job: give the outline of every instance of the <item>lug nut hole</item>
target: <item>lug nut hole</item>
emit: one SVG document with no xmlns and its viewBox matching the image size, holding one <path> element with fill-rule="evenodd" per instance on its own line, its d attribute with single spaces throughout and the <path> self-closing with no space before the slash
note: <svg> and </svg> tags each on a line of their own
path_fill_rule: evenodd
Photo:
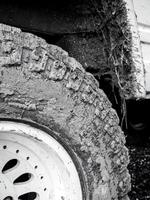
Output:
<svg viewBox="0 0 150 200">
<path fill-rule="evenodd" d="M 3 199 L 5 200 L 13 200 L 13 197 L 9 196 L 8 196 Z"/>
</svg>

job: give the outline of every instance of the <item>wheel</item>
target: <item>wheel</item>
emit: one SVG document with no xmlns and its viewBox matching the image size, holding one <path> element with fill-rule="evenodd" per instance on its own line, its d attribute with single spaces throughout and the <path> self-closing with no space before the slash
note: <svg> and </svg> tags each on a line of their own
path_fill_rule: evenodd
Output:
<svg viewBox="0 0 150 200">
<path fill-rule="evenodd" d="M 29 200 L 34 199 L 51 199 L 55 200 L 62 199 L 70 199 L 74 200 L 78 199 L 82 199 L 82 191 L 79 177 L 75 166 L 71 158 L 67 152 L 51 135 L 55 134 L 49 131 L 49 135 L 43 131 L 34 127 L 20 123 L 15 122 L 1 121 L 0 124 L 0 159 L 1 157 L 0 164 L 0 189 L 0 196 L 3 200 L 8 198 L 15 199 L 23 200 L 25 199 Z"/>
<path fill-rule="evenodd" d="M 32 199 L 89 200 L 119 200 L 128 199 L 127 193 L 130 189 L 130 176 L 128 172 L 127 167 L 129 160 L 128 151 L 125 145 L 125 137 L 119 125 L 119 119 L 116 113 L 104 92 L 100 89 L 98 83 L 91 74 L 87 73 L 77 61 L 73 58 L 69 57 L 67 52 L 54 45 L 47 44 L 44 40 L 29 33 L 24 33 L 19 29 L 1 24 L 0 27 L 0 37 L 1 43 L 0 56 L 0 116 L 1 120 L 0 127 L 0 144 L 2 163 L 0 164 L 1 170 L 0 174 L 4 180 L 0 187 L 0 191 L 4 191 L 6 183 L 10 184 L 10 188 L 2 198 L 26 199 L 23 195 L 29 195 L 28 200 Z M 19 195 L 13 192 L 16 186 L 20 186 Z M 11 179 L 11 173 L 15 175 L 15 179 Z M 30 185 L 34 184 L 34 189 L 32 192 Z M 45 177 L 41 182 L 40 176 Z M 28 190 L 22 186 L 26 184 Z M 33 158 L 27 161 L 27 157 Z M 62 152 L 58 153 L 59 147 Z M 19 164 L 23 166 L 20 170 Z M 33 168 L 37 165 L 37 169 Z"/>
</svg>

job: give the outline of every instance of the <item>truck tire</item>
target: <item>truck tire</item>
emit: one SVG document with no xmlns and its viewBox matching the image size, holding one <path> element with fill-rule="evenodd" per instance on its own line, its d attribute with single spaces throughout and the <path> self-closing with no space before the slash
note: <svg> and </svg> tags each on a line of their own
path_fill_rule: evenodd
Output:
<svg viewBox="0 0 150 200">
<path fill-rule="evenodd" d="M 80 179 L 82 190 L 82 200 L 124 200 L 128 199 L 127 193 L 130 189 L 130 176 L 127 169 L 129 161 L 128 150 L 125 146 L 125 137 L 119 125 L 119 119 L 110 102 L 96 80 L 91 74 L 86 72 L 81 65 L 73 58 L 68 56 L 68 53 L 57 46 L 48 44 L 42 39 L 32 34 L 24 32 L 17 28 L 1 24 L 0 27 L 0 108 L 0 116 L 1 122 L 8 122 L 28 124 L 32 123 L 50 130 L 52 135 L 68 152 L 76 166 Z M 61 197 L 62 200 L 67 198 Z"/>
</svg>

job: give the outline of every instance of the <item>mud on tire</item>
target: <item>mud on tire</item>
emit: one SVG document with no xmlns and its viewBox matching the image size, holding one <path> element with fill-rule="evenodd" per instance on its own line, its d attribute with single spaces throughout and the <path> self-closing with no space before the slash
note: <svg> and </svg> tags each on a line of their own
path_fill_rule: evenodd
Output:
<svg viewBox="0 0 150 200">
<path fill-rule="evenodd" d="M 1 119 L 21 119 L 38 123 L 54 131 L 75 154 L 80 164 L 84 178 L 84 199 L 89 200 L 107 200 L 111 199 L 118 200 L 128 199 L 127 194 L 130 189 L 130 176 L 127 169 L 129 161 L 128 151 L 125 145 L 125 137 L 119 125 L 119 119 L 116 113 L 104 92 L 99 87 L 98 83 L 92 75 L 86 72 L 81 65 L 73 58 L 68 56 L 68 53 L 56 46 L 48 44 L 44 40 L 29 33 L 24 33 L 19 29 L 1 24 L 0 28 L 0 115 Z"/>
</svg>

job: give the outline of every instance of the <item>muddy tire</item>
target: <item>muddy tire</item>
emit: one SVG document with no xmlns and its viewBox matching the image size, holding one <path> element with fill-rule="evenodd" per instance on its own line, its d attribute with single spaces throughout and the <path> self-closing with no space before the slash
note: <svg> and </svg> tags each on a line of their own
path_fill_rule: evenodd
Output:
<svg viewBox="0 0 150 200">
<path fill-rule="evenodd" d="M 81 65 L 73 58 L 68 56 L 68 53 L 56 46 L 48 44 L 44 40 L 29 33 L 23 33 L 20 29 L 0 24 L 0 40 L 1 44 L 0 53 L 0 116 L 1 120 L 15 120 L 36 123 L 41 126 L 44 126 L 53 131 L 54 137 L 56 136 L 74 154 L 79 165 L 78 171 L 82 181 L 83 199 L 88 200 L 118 200 L 128 199 L 127 194 L 130 189 L 130 176 L 127 169 L 129 161 L 128 151 L 125 145 L 125 137 L 119 125 L 119 119 L 116 113 L 107 97 L 99 87 L 98 83 L 92 75 L 86 72 Z"/>
</svg>

